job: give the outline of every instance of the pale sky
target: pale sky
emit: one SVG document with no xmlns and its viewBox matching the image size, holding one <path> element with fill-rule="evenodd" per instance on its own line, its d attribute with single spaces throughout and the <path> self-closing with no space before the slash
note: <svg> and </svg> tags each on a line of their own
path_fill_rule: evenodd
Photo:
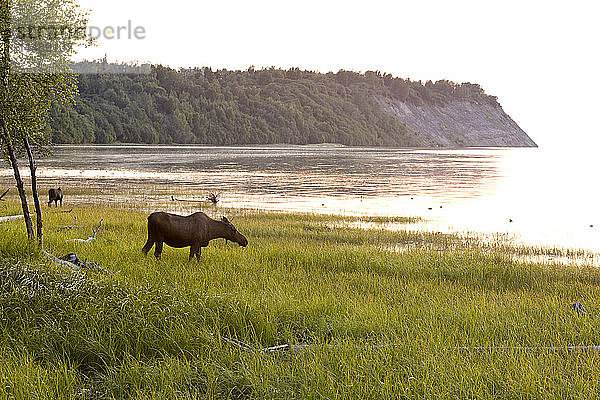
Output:
<svg viewBox="0 0 600 400">
<path fill-rule="evenodd" d="M 323 72 L 345 69 L 357 71 L 378 70 L 414 80 L 443 79 L 481 84 L 487 93 L 497 96 L 505 111 L 542 147 L 560 147 L 567 141 L 586 146 L 600 145 L 600 85 L 597 78 L 600 67 L 598 45 L 600 37 L 600 2 L 577 0 L 567 2 L 512 0 L 499 1 L 441 0 L 386 1 L 382 0 L 350 1 L 307 0 L 303 1 L 173 0 L 169 2 L 130 0 L 79 0 L 79 4 L 91 11 L 90 25 L 101 27 L 131 25 L 144 27 L 146 34 L 143 40 L 99 40 L 97 47 L 83 50 L 78 57 L 92 59 L 108 56 L 109 61 L 138 61 L 164 64 L 175 68 L 187 66 L 210 66 L 214 68 L 242 69 L 274 66 L 284 68 L 296 67 Z"/>
</svg>

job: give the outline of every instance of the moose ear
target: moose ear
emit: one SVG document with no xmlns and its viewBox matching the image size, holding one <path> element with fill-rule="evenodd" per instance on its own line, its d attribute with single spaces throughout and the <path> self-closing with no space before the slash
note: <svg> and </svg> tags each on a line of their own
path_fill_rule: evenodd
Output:
<svg viewBox="0 0 600 400">
<path fill-rule="evenodd" d="M 222 218 L 222 222 L 227 223 L 229 223 L 229 221 L 224 215 Z"/>
</svg>

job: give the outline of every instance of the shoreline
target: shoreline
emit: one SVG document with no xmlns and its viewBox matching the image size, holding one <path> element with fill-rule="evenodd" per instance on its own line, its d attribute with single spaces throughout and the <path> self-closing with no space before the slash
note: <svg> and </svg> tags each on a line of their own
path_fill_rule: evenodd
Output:
<svg viewBox="0 0 600 400">
<path fill-rule="evenodd" d="M 356 229 L 365 232 L 387 231 L 391 234 L 422 235 L 446 237 L 461 247 L 504 253 L 523 263 L 533 262 L 542 265 L 557 265 L 561 266 L 576 265 L 588 267 L 600 267 L 600 252 L 592 249 L 554 245 L 543 245 L 520 240 L 513 234 L 505 232 L 482 232 L 463 230 L 441 230 L 428 227 L 429 221 L 420 216 L 374 215 L 335 213 L 278 209 L 241 207 L 234 205 L 216 206 L 205 200 L 195 201 L 174 202 L 165 198 L 160 203 L 164 207 L 153 207 L 130 198 L 126 207 L 117 203 L 108 204 L 83 202 L 67 205 L 70 211 L 80 208 L 95 207 L 103 209 L 127 210 L 131 212 L 143 212 L 150 213 L 157 210 L 183 215 L 187 215 L 196 211 L 202 211 L 217 219 L 221 216 L 242 215 L 273 215 L 288 219 L 312 219 L 323 221 L 328 228 Z M 392 245 L 384 250 L 401 254 L 416 247 Z M 0 224 L 22 219 L 23 215 L 11 215 L 9 216 L 0 216 Z M 444 248 L 423 248 L 421 250 L 444 251 Z M 44 213 L 56 213 L 53 208 L 44 209 Z M 13 202 L 13 208 L 17 209 L 20 205 Z"/>
<path fill-rule="evenodd" d="M 77 144 L 72 144 L 65 143 L 52 145 L 53 147 L 60 148 L 67 148 L 71 147 L 80 148 L 91 148 L 95 147 L 102 148 L 123 148 L 127 147 L 146 148 L 150 148 L 154 147 L 161 148 L 199 148 L 204 149 L 209 148 L 224 149 L 233 148 L 231 149 L 265 148 L 269 149 L 288 148 L 321 148 L 325 149 L 330 148 L 356 150 L 401 150 L 413 151 L 424 150 L 492 150 L 515 149 L 539 149 L 539 146 L 463 146 L 431 147 L 424 146 L 412 147 L 367 146 L 353 146 L 335 143 L 295 144 L 282 143 L 270 144 L 262 144 L 258 143 L 254 144 L 226 145 L 196 144 L 179 144 L 175 143 L 169 144 L 120 143 L 104 144 L 85 143 Z"/>
</svg>

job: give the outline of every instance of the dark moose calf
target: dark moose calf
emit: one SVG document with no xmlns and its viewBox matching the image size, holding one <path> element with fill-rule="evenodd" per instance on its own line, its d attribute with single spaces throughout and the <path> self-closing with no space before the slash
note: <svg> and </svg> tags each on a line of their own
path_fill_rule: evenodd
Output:
<svg viewBox="0 0 600 400">
<path fill-rule="evenodd" d="M 53 201 L 57 207 L 60 200 L 60 206 L 62 207 L 63 194 L 61 189 L 60 187 L 56 189 L 50 189 L 49 192 L 49 197 L 48 206 L 50 206 Z"/>
<path fill-rule="evenodd" d="M 201 212 L 197 212 L 188 216 L 183 216 L 162 212 L 154 212 L 148 218 L 148 239 L 142 250 L 145 256 L 155 243 L 155 258 L 159 258 L 162 252 L 163 243 L 176 248 L 181 248 L 190 246 L 190 251 L 189 260 L 191 261 L 195 254 L 199 261 L 201 253 L 201 247 L 207 247 L 210 240 L 218 238 L 224 238 L 230 241 L 235 242 L 244 247 L 248 245 L 248 241 L 225 216 L 220 221 L 214 220 Z"/>
</svg>

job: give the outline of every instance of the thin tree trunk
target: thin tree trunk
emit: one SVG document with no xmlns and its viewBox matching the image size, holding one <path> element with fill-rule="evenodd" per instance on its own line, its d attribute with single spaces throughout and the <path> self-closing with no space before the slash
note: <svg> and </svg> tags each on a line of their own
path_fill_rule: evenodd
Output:
<svg viewBox="0 0 600 400">
<path fill-rule="evenodd" d="M 43 248 L 43 222 L 42 211 L 39 200 L 37 186 L 37 182 L 36 171 L 37 169 L 28 138 L 26 136 L 24 139 L 24 143 L 27 153 L 29 161 L 29 166 L 31 174 L 31 181 L 32 193 L 35 206 L 36 214 L 36 224 L 38 244 L 39 248 Z"/>
<path fill-rule="evenodd" d="M 2 132 L 1 137 L 9 157 L 9 160 L 13 169 L 16 184 L 21 202 L 26 227 L 29 240 L 33 240 L 34 236 L 33 226 L 27 203 L 27 199 L 19 169 L 13 146 L 3 121 L 2 122 Z"/>
</svg>

